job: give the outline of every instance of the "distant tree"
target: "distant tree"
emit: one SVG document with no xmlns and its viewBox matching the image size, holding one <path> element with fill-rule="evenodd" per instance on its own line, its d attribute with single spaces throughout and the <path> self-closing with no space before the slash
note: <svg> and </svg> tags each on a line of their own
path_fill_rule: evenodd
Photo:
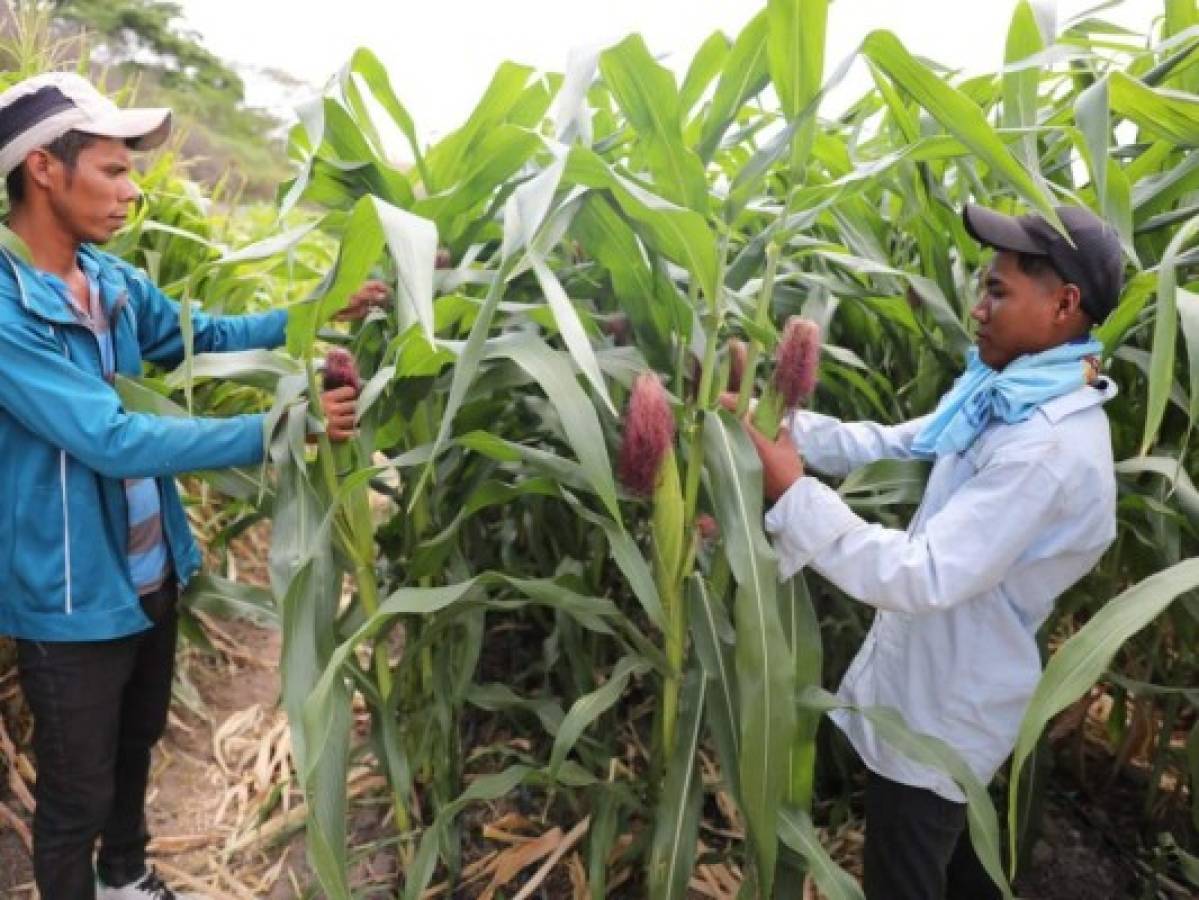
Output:
<svg viewBox="0 0 1199 900">
<path fill-rule="evenodd" d="M 182 6 L 170 0 L 54 0 L 57 18 L 76 22 L 100 36 L 103 44 L 121 65 L 154 71 L 163 86 L 173 89 L 202 87 L 224 96 L 234 105 L 244 102 L 244 85 L 242 80 L 227 64 L 201 45 L 199 34 L 181 28 Z"/>
<path fill-rule="evenodd" d="M 233 67 L 202 45 L 202 36 L 184 26 L 182 5 L 172 0 L 50 0 L 54 19 L 63 27 L 86 30 L 92 60 L 123 80 L 135 79 L 140 103 L 170 106 L 188 139 L 183 146 L 184 156 L 199 158 L 192 167 L 193 176 L 210 183 L 220 177 L 233 162 L 246 180 L 250 195 L 269 196 L 286 172 L 282 138 L 271 138 L 281 133 L 280 122 L 267 111 L 245 106 L 245 82 Z"/>
</svg>

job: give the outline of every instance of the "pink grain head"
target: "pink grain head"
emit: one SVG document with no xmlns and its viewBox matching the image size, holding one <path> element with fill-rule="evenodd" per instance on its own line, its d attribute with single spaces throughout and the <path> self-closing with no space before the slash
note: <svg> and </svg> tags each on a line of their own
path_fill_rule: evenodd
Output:
<svg viewBox="0 0 1199 900">
<path fill-rule="evenodd" d="M 814 322 L 799 316 L 792 316 L 787 321 L 783 335 L 776 349 L 775 359 L 774 384 L 788 409 L 797 407 L 811 398 L 816 386 L 821 346 L 820 327 Z"/>
<path fill-rule="evenodd" d="M 649 371 L 637 376 L 625 413 L 622 442 L 619 461 L 619 478 L 630 493 L 643 497 L 652 496 L 662 463 L 673 442 L 675 426 L 673 415 L 667 395 L 657 375 Z"/>
<path fill-rule="evenodd" d="M 727 347 L 729 355 L 730 365 L 727 387 L 728 392 L 739 392 L 744 377 L 748 360 L 748 348 L 745 342 L 734 338 L 729 341 Z"/>
<path fill-rule="evenodd" d="M 356 363 L 353 356 L 346 350 L 342 348 L 333 348 L 326 354 L 323 376 L 323 388 L 327 391 L 346 386 L 353 386 L 357 392 L 361 390 L 361 382 Z"/>
</svg>

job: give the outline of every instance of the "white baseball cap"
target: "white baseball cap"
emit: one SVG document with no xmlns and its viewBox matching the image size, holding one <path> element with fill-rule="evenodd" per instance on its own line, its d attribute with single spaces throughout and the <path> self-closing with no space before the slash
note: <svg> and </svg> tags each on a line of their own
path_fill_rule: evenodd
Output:
<svg viewBox="0 0 1199 900">
<path fill-rule="evenodd" d="M 0 94 L 0 177 L 6 176 L 23 162 L 28 153 L 53 141 L 72 130 L 103 137 L 123 139 L 135 150 L 151 149 L 163 143 L 169 134 L 171 125 L 171 111 L 166 108 L 121 108 L 99 92 L 88 80 L 74 73 L 51 72 L 24 79 Z"/>
</svg>

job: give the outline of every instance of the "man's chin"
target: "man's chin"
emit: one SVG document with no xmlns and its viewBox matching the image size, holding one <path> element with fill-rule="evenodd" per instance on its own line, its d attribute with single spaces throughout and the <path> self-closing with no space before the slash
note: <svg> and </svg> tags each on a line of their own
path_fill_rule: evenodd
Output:
<svg viewBox="0 0 1199 900">
<path fill-rule="evenodd" d="M 95 229 L 93 233 L 84 238 L 85 242 L 101 245 L 105 244 L 109 241 L 125 226 L 123 222 L 120 224 L 113 224 Z"/>
<path fill-rule="evenodd" d="M 997 371 L 1002 369 L 1010 361 L 995 353 L 991 348 L 982 344 L 978 344 L 979 360 L 989 367 Z"/>
</svg>

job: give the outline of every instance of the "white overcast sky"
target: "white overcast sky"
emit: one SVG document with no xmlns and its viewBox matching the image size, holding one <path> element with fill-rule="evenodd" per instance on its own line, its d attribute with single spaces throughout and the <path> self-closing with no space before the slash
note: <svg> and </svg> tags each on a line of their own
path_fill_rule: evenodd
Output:
<svg viewBox="0 0 1199 900">
<path fill-rule="evenodd" d="M 732 38 L 766 0 L 407 0 L 182 0 L 186 25 L 199 34 L 208 49 L 243 68 L 250 103 L 278 108 L 279 96 L 248 70 L 274 67 L 318 87 L 346 61 L 356 46 L 369 46 L 389 69 L 396 92 L 411 112 L 424 141 L 436 138 L 461 122 L 483 90 L 496 66 L 506 58 L 548 70 L 562 71 L 571 46 L 608 43 L 630 32 L 640 32 L 654 54 L 668 54 L 665 63 L 681 73 L 695 50 L 712 31 L 721 29 Z M 892 29 L 913 52 L 972 73 L 998 69 L 1014 0 L 835 0 L 830 7 L 826 75 L 874 28 Z M 1099 16 L 1144 31 L 1163 8 L 1162 0 L 1128 0 Z M 1059 23 L 1096 5 L 1099 0 L 1063 0 L 1055 5 Z M 851 100 L 870 83 L 860 62 L 841 92 Z"/>
</svg>

